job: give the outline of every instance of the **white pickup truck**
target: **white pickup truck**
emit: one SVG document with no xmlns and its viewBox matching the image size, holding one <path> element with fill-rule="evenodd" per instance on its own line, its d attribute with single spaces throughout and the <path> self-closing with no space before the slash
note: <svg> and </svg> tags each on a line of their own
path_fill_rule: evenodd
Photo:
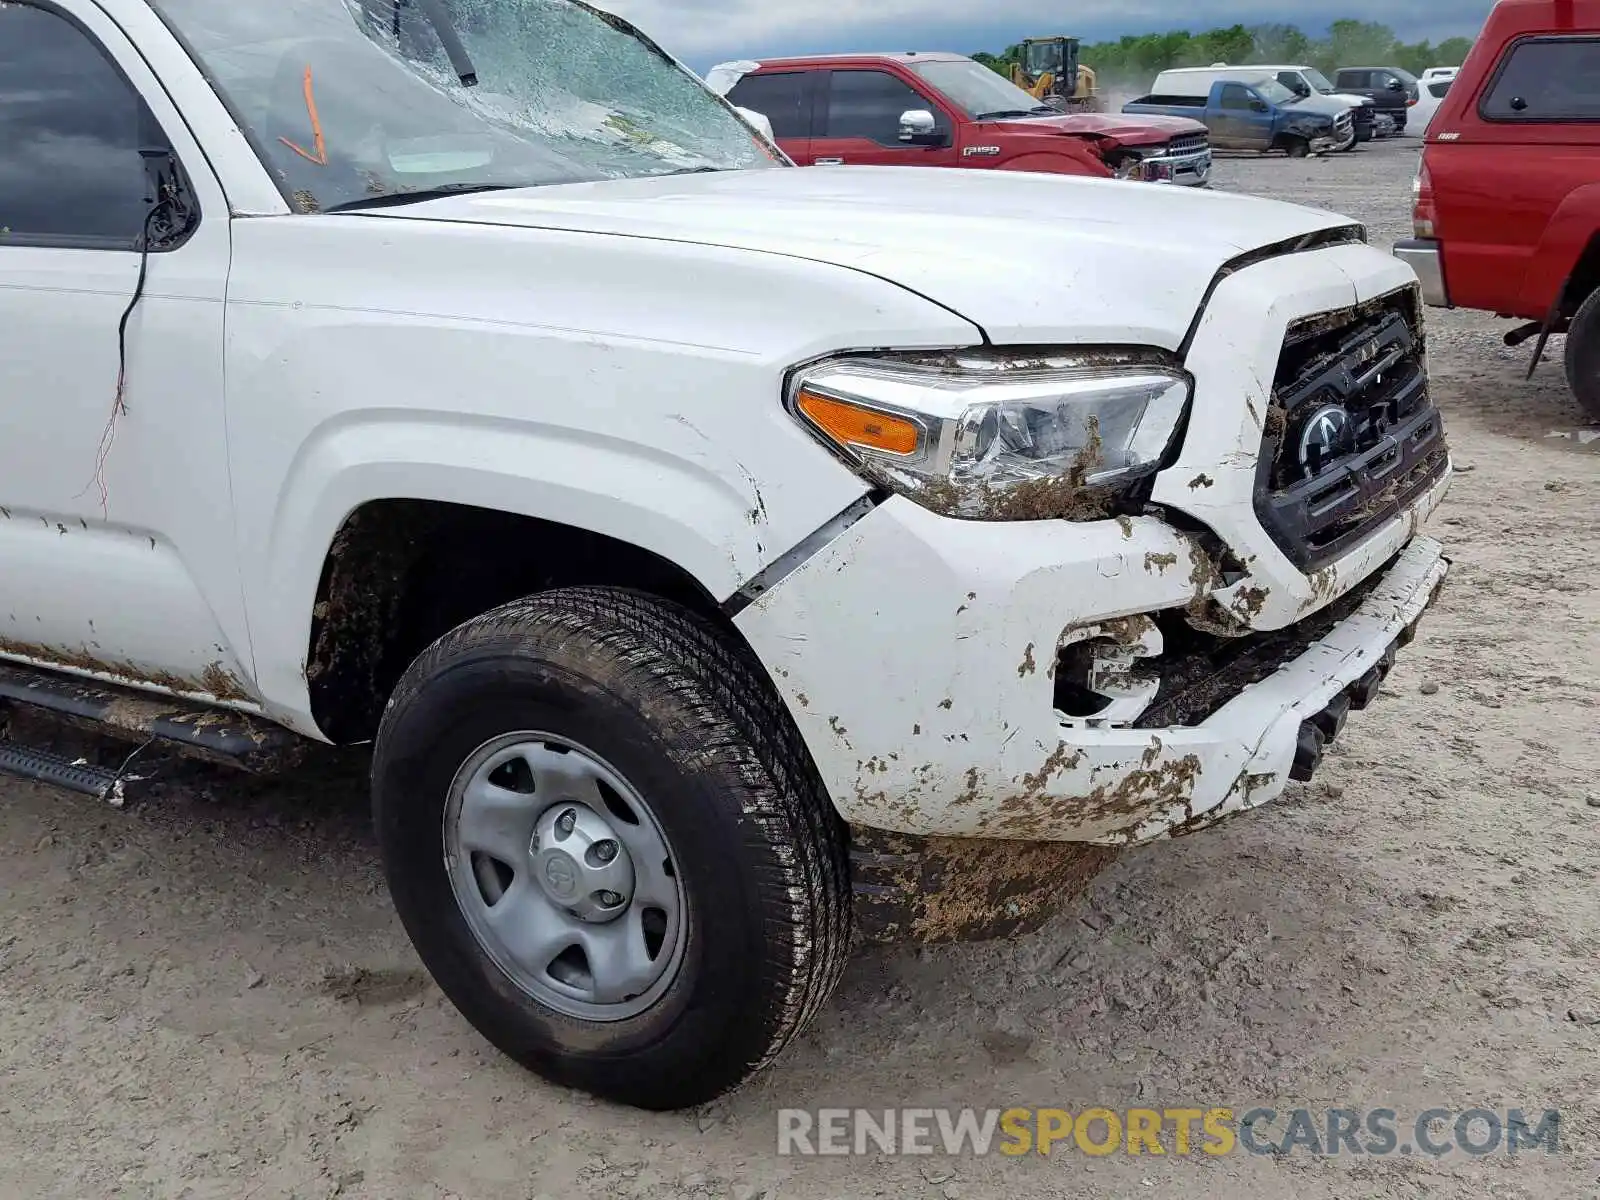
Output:
<svg viewBox="0 0 1600 1200">
<path fill-rule="evenodd" d="M 1449 455 L 1428 387 L 1416 278 L 1344 218 L 1255 199 L 1067 177 L 905 169 L 801 170 L 631 25 L 571 0 L 9 0 L 0 19 L 0 702 L 252 770 L 280 769 L 325 744 L 371 745 L 375 818 L 393 898 L 425 964 L 465 1017 L 499 1047 L 550 1078 L 641 1106 L 704 1102 L 771 1060 L 820 1007 L 839 976 L 852 936 L 975 937 L 1029 924 L 1116 847 L 1194 830 L 1279 796 L 1372 697 L 1448 570 L 1439 546 L 1418 531 L 1448 485 Z M 139 771 L 124 751 L 101 767 L 21 737 L 0 744 L 0 768 L 118 801 Z"/>
</svg>

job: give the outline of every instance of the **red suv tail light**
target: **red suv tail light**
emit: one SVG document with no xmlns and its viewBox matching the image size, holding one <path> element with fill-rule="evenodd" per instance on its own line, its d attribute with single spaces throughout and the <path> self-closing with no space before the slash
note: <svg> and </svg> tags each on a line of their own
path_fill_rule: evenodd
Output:
<svg viewBox="0 0 1600 1200">
<path fill-rule="evenodd" d="M 1430 176 L 1427 165 L 1426 150 L 1420 158 L 1418 170 L 1413 182 L 1414 203 L 1413 216 L 1413 235 L 1418 238 L 1438 238 L 1438 222 Z"/>
</svg>

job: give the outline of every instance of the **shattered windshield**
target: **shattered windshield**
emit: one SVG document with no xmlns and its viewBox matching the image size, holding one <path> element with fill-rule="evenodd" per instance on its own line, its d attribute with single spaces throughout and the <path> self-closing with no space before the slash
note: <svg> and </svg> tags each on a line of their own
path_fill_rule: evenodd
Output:
<svg viewBox="0 0 1600 1200">
<path fill-rule="evenodd" d="M 571 0 L 152 0 L 159 12 L 194 54 L 298 211 L 317 211 L 426 194 L 787 165 L 771 147 L 700 83 L 624 22 Z"/>
</svg>

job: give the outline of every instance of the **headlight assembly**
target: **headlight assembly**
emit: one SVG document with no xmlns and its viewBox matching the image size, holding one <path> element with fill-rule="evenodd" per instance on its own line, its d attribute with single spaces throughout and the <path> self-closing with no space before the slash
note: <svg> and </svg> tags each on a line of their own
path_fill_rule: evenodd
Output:
<svg viewBox="0 0 1600 1200">
<path fill-rule="evenodd" d="M 1176 366 L 1131 355 L 1091 360 L 1061 357 L 891 356 L 836 359 L 799 371 L 790 384 L 789 408 L 813 432 L 874 481 L 949 516 L 990 520 L 1095 519 L 1106 516 L 1117 493 L 1158 468 L 1183 418 L 1192 391 L 1189 377 Z"/>
</svg>

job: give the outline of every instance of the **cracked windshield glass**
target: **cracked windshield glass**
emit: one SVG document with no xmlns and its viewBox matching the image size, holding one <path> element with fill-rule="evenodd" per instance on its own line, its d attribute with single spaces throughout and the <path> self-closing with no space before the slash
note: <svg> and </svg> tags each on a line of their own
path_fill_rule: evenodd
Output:
<svg viewBox="0 0 1600 1200">
<path fill-rule="evenodd" d="M 297 210 L 309 212 L 420 198 L 424 195 L 783 165 L 767 144 L 704 87 L 623 22 L 570 0 L 276 0 L 259 4 L 210 0 L 158 0 L 157 7 L 202 64 Z"/>
</svg>

